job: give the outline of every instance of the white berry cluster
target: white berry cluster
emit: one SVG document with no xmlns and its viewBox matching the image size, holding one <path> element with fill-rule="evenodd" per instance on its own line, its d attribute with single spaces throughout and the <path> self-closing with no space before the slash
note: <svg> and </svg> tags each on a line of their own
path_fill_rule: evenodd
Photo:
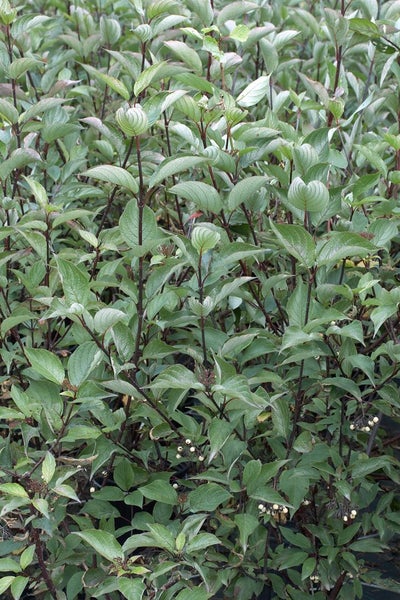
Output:
<svg viewBox="0 0 400 600">
<path fill-rule="evenodd" d="M 260 516 L 261 516 L 265 514 L 273 516 L 275 518 L 279 517 L 278 518 L 282 515 L 287 515 L 289 511 L 287 507 L 276 503 L 272 504 L 259 504 L 258 507 L 259 512 Z"/>
<path fill-rule="evenodd" d="M 191 457 L 195 458 L 200 462 L 204 462 L 205 458 L 201 453 L 198 447 L 191 442 L 193 441 L 189 439 L 185 439 L 182 445 L 178 446 L 177 449 L 176 457 L 178 460 L 187 457 L 185 458 Z"/>
<path fill-rule="evenodd" d="M 357 515 L 357 511 L 355 509 L 351 509 L 349 513 L 346 513 L 342 515 L 342 520 L 345 522 L 347 522 L 351 520 L 354 520 Z"/>
<path fill-rule="evenodd" d="M 369 433 L 374 426 L 379 422 L 379 418 L 376 416 L 370 417 L 372 416 L 362 416 L 355 419 L 350 425 L 350 430 L 354 431 L 355 430 L 361 431 Z"/>
</svg>

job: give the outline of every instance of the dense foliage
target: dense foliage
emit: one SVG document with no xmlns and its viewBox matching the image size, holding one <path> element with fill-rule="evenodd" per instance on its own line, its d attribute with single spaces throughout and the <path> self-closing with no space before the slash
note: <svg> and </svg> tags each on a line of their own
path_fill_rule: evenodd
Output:
<svg viewBox="0 0 400 600">
<path fill-rule="evenodd" d="M 0 0 L 0 219 L 0 354 L 1 358 L 0 517 L 0 592 L 3 598 L 169 600 L 205 600 L 211 598 L 352 599 L 375 587 L 397 590 L 399 584 L 371 570 L 368 553 L 384 552 L 399 530 L 399 465 L 392 430 L 400 409 L 397 378 L 400 367 L 399 323 L 400 45 L 400 2 L 396 0 L 313 1 L 143 0 L 28 0 L 16 6 Z"/>
</svg>

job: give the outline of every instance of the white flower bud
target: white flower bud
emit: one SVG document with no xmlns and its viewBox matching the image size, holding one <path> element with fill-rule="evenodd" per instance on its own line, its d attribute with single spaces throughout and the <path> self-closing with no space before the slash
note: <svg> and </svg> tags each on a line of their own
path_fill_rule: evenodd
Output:
<svg viewBox="0 0 400 600">
<path fill-rule="evenodd" d="M 172 486 L 174 489 L 178 489 L 179 488 L 179 484 L 177 483 L 173 483 Z"/>
<path fill-rule="evenodd" d="M 201 455 L 198 457 L 198 459 L 201 463 L 202 462 L 205 460 L 205 457 Z"/>
<path fill-rule="evenodd" d="M 181 454 L 177 453 L 176 456 L 177 459 L 181 459 L 182 458 Z"/>
<path fill-rule="evenodd" d="M 258 506 L 258 510 L 263 511 L 265 510 L 265 506 L 263 504 L 259 504 Z"/>
<path fill-rule="evenodd" d="M 185 442 L 186 445 L 191 445 L 192 443 L 193 442 L 189 439 L 186 439 Z"/>
<path fill-rule="evenodd" d="M 373 416 L 373 421 L 375 424 L 379 422 L 379 419 L 376 415 L 374 418 Z"/>
<path fill-rule="evenodd" d="M 343 521 L 346 522 L 348 521 L 348 516 L 346 515 L 343 516 Z"/>
<path fill-rule="evenodd" d="M 191 446 L 189 449 L 190 452 L 193 453 L 197 450 L 196 449 L 194 446 Z"/>
<path fill-rule="evenodd" d="M 277 504 L 273 504 L 272 506 L 273 510 L 277 510 L 279 509 L 279 505 Z"/>
<path fill-rule="evenodd" d="M 94 493 L 96 491 L 95 488 L 96 487 L 90 487 L 90 493 Z"/>
<path fill-rule="evenodd" d="M 183 447 L 182 446 L 178 446 L 177 449 L 177 450 L 180 454 L 183 450 Z"/>
</svg>

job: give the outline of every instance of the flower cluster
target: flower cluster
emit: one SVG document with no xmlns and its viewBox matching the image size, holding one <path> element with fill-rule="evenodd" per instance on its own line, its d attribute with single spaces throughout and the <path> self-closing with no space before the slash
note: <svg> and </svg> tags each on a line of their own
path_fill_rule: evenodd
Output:
<svg viewBox="0 0 400 600">
<path fill-rule="evenodd" d="M 195 445 L 194 445 L 190 439 L 186 439 L 183 444 L 177 447 L 176 457 L 178 460 L 184 457 L 188 458 L 189 457 L 197 458 L 198 462 L 202 462 L 206 459 L 201 453 L 199 448 Z"/>
<path fill-rule="evenodd" d="M 379 422 L 379 418 L 376 416 L 372 417 L 363 415 L 363 416 L 355 418 L 350 425 L 350 430 L 354 431 L 355 430 L 363 431 L 364 432 L 369 433 L 374 426 Z"/>
</svg>

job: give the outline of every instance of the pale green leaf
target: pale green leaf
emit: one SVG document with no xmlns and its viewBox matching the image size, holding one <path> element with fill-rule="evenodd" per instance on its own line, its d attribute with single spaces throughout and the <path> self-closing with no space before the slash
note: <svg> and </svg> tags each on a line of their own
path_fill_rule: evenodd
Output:
<svg viewBox="0 0 400 600">
<path fill-rule="evenodd" d="M 124 100 L 128 101 L 130 97 L 130 94 L 124 83 L 118 79 L 114 77 L 104 73 L 87 64 L 81 64 L 82 67 L 93 77 L 99 81 L 103 82 L 106 85 L 121 96 Z"/>
<path fill-rule="evenodd" d="M 84 172 L 83 175 L 91 178 L 123 187 L 135 194 L 138 192 L 138 185 L 135 179 L 126 169 L 113 165 L 99 165 Z"/>
<path fill-rule="evenodd" d="M 164 180 L 171 176 L 205 164 L 210 161 L 207 157 L 193 156 L 183 156 L 181 157 L 172 159 L 168 159 L 162 162 L 158 168 L 150 178 L 149 183 L 149 187 L 154 187 L 161 183 Z"/>
<path fill-rule="evenodd" d="M 46 452 L 45 458 L 42 464 L 42 479 L 48 484 L 52 478 L 55 472 L 56 466 L 56 462 L 54 457 L 52 453 L 50 452 Z"/>
<path fill-rule="evenodd" d="M 259 190 L 268 182 L 267 178 L 262 176 L 251 176 L 239 181 L 230 192 L 228 198 L 228 206 L 229 210 L 233 210 L 243 203 L 245 204 L 256 195 Z"/>
<path fill-rule="evenodd" d="M 109 561 L 113 561 L 117 559 L 123 560 L 124 556 L 121 546 L 113 535 L 109 532 L 98 529 L 87 529 L 80 532 L 73 532 L 73 535 L 77 535 L 89 545 L 99 554 Z"/>
<path fill-rule="evenodd" d="M 70 383 L 74 386 L 78 387 L 88 378 L 91 373 L 100 363 L 103 357 L 103 354 L 94 341 L 87 341 L 77 347 L 70 356 L 68 362 L 68 378 Z"/>
<path fill-rule="evenodd" d="M 219 194 L 215 188 L 208 184 L 198 181 L 184 181 L 175 185 L 169 189 L 170 192 L 194 203 L 195 207 L 201 210 L 217 213 L 221 210 L 222 205 Z"/>
<path fill-rule="evenodd" d="M 315 244 L 312 237 L 305 228 L 299 225 L 291 224 L 274 224 L 270 221 L 271 227 L 281 245 L 286 249 L 289 254 L 295 258 L 302 264 L 308 267 L 313 266 L 315 261 Z"/>
<path fill-rule="evenodd" d="M 28 498 L 28 494 L 26 491 L 20 484 L 16 483 L 3 483 L 5 484 L 0 484 L 0 493 L 10 496 L 12 496 L 20 498 Z"/>
<path fill-rule="evenodd" d="M 262 76 L 257 79 L 253 81 L 241 92 L 237 98 L 237 103 L 239 106 L 247 108 L 255 105 L 263 99 L 266 95 L 269 89 L 270 81 L 269 76 Z"/>
<path fill-rule="evenodd" d="M 25 348 L 25 354 L 35 372 L 41 375 L 46 379 L 60 385 L 63 383 L 65 376 L 64 368 L 59 357 L 47 350 L 41 349 Z"/>
</svg>

